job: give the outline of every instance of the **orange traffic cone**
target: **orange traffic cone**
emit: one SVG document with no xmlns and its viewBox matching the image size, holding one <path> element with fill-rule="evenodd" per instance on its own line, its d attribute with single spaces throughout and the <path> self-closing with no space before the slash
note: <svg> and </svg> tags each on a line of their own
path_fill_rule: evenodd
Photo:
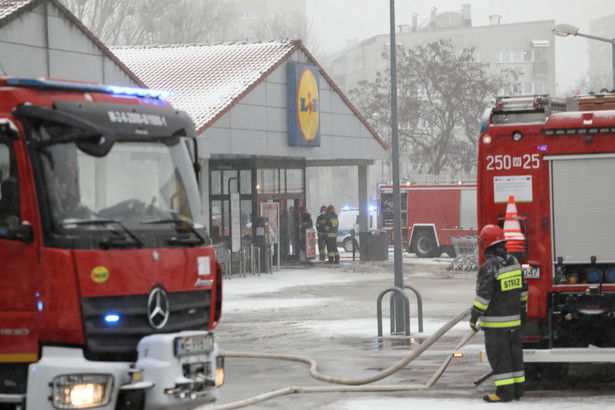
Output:
<svg viewBox="0 0 615 410">
<path fill-rule="evenodd" d="M 503 229 L 506 240 L 506 249 L 510 252 L 525 252 L 525 237 L 521 230 L 516 205 L 514 200 L 514 196 L 509 196 L 509 197 Z"/>
</svg>

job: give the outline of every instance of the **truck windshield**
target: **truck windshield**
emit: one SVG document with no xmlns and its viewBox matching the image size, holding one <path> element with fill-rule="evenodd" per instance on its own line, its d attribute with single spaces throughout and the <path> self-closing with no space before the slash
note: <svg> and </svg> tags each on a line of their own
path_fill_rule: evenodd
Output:
<svg viewBox="0 0 615 410">
<path fill-rule="evenodd" d="M 199 193 L 186 146 L 179 137 L 161 140 L 142 138 L 117 139 L 107 155 L 100 157 L 92 156 L 80 150 L 78 142 L 65 142 L 43 146 L 36 149 L 39 174 L 37 188 L 40 202 L 44 210 L 43 219 L 48 218 L 47 234 L 61 246 L 63 239 L 78 237 L 77 247 L 112 247 L 115 243 L 122 247 L 163 246 L 187 243 L 197 245 L 203 243 L 205 235 Z M 66 133 L 67 126 L 42 123 L 33 129 L 37 140 L 53 140 L 54 136 L 49 134 Z M 186 239 L 178 242 L 178 237 Z"/>
</svg>

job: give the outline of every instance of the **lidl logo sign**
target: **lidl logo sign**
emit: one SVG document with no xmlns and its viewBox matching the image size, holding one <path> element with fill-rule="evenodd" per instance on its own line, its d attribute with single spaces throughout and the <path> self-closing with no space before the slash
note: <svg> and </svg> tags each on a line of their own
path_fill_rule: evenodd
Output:
<svg viewBox="0 0 615 410">
<path fill-rule="evenodd" d="M 319 86 L 319 72 L 316 66 L 294 63 L 288 64 L 288 113 L 289 145 L 294 146 L 320 146 L 320 109 Z"/>
</svg>

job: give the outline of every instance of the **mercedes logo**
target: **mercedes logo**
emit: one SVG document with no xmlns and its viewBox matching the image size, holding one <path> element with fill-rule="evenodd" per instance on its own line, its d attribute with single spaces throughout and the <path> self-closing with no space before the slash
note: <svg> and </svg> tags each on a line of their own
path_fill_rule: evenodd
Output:
<svg viewBox="0 0 615 410">
<path fill-rule="evenodd" d="M 167 323 L 170 313 L 170 305 L 167 293 L 162 287 L 156 287 L 150 292 L 147 307 L 149 324 L 155 329 L 162 329 Z"/>
</svg>

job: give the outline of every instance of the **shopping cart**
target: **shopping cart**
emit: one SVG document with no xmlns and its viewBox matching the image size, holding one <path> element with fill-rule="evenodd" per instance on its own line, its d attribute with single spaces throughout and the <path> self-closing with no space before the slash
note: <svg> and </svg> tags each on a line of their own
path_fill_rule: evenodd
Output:
<svg viewBox="0 0 615 410">
<path fill-rule="evenodd" d="M 456 256 L 447 268 L 447 270 L 457 270 L 474 271 L 478 270 L 478 235 L 453 236 L 451 233 L 450 238 L 453 244 Z"/>
</svg>

